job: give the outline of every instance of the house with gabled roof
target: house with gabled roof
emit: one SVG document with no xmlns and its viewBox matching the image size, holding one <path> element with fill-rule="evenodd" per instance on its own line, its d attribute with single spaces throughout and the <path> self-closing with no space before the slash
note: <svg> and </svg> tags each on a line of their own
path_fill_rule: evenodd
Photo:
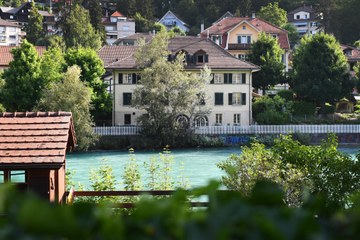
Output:
<svg viewBox="0 0 360 240">
<path fill-rule="evenodd" d="M 288 22 L 293 25 L 296 29 L 300 36 L 307 35 L 313 35 L 321 31 L 322 31 L 322 26 L 321 28 L 320 22 L 322 19 L 322 14 L 318 13 L 312 6 L 308 6 L 304 5 L 299 7 L 288 13 L 287 18 L 288 18 Z"/>
<path fill-rule="evenodd" d="M 190 29 L 188 25 L 176 15 L 176 14 L 169 10 L 168 12 L 164 14 L 164 15 L 158 22 L 162 24 L 169 30 L 176 26 L 184 32 L 189 32 Z"/>
<path fill-rule="evenodd" d="M 289 54 L 291 50 L 287 31 L 259 18 L 254 17 L 226 17 L 216 22 L 211 26 L 200 33 L 201 37 L 210 39 L 234 56 L 246 61 L 250 53 L 251 43 L 257 41 L 259 34 L 263 32 L 277 38 L 280 47 L 284 52 L 282 58 L 286 71 L 288 71 L 289 65 Z"/>
<path fill-rule="evenodd" d="M 360 49 L 347 45 L 341 44 L 340 46 L 343 51 L 343 52 L 347 59 L 349 66 L 350 72 L 352 76 L 356 76 L 355 75 L 354 67 L 359 63 L 360 63 Z"/>
<path fill-rule="evenodd" d="M 65 179 L 66 163 L 66 152 L 71 151 L 76 147 L 76 140 L 72 117 L 72 114 L 68 112 L 16 112 L 14 113 L 6 112 L 0 114 L 0 183 L 12 183 L 19 189 L 23 191 L 30 191 L 49 201 L 59 203 L 63 201 L 65 197 L 66 185 Z"/>
<path fill-rule="evenodd" d="M 135 20 L 130 18 L 128 18 L 118 11 L 113 12 L 110 16 L 102 18 L 102 23 L 104 24 L 106 35 L 106 40 L 109 45 L 113 44 L 118 38 L 121 38 L 126 37 L 130 35 L 135 34 Z"/>
<path fill-rule="evenodd" d="M 206 87 L 206 100 L 203 102 L 210 112 L 206 114 L 195 116 L 193 120 L 190 120 L 188 116 L 181 115 L 182 120 L 185 118 L 192 122 L 190 124 L 194 126 L 229 125 L 247 125 L 252 124 L 252 73 L 259 70 L 259 67 L 253 64 L 234 57 L 219 46 L 210 40 L 197 37 L 183 36 L 170 38 L 168 48 L 172 53 L 169 57 L 170 60 L 180 52 L 186 53 L 186 60 L 185 70 L 196 74 L 200 73 L 201 69 L 206 65 L 211 69 L 212 75 L 212 80 Z M 99 50 L 98 54 L 103 61 L 107 71 L 112 72 L 113 106 L 113 125 L 137 125 L 137 118 L 144 112 L 134 108 L 131 106 L 132 94 L 137 85 L 141 83 L 141 71 L 138 67 L 134 56 L 137 46 L 105 46 Z"/>
</svg>

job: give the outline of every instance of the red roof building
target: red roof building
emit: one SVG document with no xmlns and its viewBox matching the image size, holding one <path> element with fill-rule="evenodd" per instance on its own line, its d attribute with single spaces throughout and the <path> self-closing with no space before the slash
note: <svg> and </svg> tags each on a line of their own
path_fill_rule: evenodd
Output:
<svg viewBox="0 0 360 240">
<path fill-rule="evenodd" d="M 0 70 L 3 69 L 5 69 L 9 67 L 9 63 L 13 60 L 13 56 L 11 52 L 12 49 L 17 47 L 19 46 L 0 46 Z M 42 46 L 35 46 L 36 49 L 40 57 L 41 57 L 46 50 L 46 47 Z"/>
<path fill-rule="evenodd" d="M 72 120 L 72 114 L 68 112 L 17 112 L 13 113 L 0 113 L 0 182 L 14 182 L 21 190 L 29 190 L 52 202 L 62 202 L 65 194 L 65 174 L 66 152 L 71 151 L 75 148 L 76 142 L 75 133 Z"/>
</svg>

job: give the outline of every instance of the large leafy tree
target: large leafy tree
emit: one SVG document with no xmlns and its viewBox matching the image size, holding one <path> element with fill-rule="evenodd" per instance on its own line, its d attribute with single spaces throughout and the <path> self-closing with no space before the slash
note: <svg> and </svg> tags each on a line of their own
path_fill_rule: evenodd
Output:
<svg viewBox="0 0 360 240">
<path fill-rule="evenodd" d="M 37 8 L 33 2 L 31 4 L 31 10 L 29 16 L 28 23 L 25 28 L 26 34 L 26 39 L 31 43 L 35 45 L 36 45 L 37 42 L 41 40 L 45 37 L 45 33 L 43 29 L 43 16 L 39 13 Z"/>
<path fill-rule="evenodd" d="M 34 107 L 41 96 L 44 89 L 46 88 L 47 84 L 46 80 L 40 78 L 40 59 L 36 50 L 32 44 L 24 40 L 20 47 L 12 49 L 11 52 L 13 56 L 13 60 L 9 63 L 9 68 L 4 71 L 3 76 L 5 83 L 2 92 L 2 103 L 8 111 L 30 111 Z"/>
<path fill-rule="evenodd" d="M 92 25 L 91 26 L 89 12 L 85 9 L 79 4 L 75 4 L 69 9 L 65 9 L 63 15 L 61 22 L 61 27 L 63 31 L 63 37 L 68 48 L 76 48 L 80 47 L 89 48 L 97 50 L 101 47 L 101 36 L 96 31 Z"/>
<path fill-rule="evenodd" d="M 347 64 L 347 60 L 339 44 L 333 36 L 322 33 L 309 37 L 307 36 L 301 40 L 299 47 L 295 50 L 293 61 L 293 66 L 294 74 L 293 81 L 291 85 L 298 98 L 314 102 L 320 105 L 326 102 L 330 102 L 331 103 L 342 98 L 350 93 L 353 86 L 350 80 Z"/>
<path fill-rule="evenodd" d="M 279 83 L 282 83 L 284 79 L 284 65 L 281 61 L 281 56 L 283 52 L 278 43 L 277 39 L 271 36 L 264 33 L 260 33 L 257 41 L 252 44 L 251 47 L 250 61 L 257 65 L 261 67 L 261 71 L 253 73 L 253 87 L 261 89 L 264 93 L 266 89 Z"/>
<path fill-rule="evenodd" d="M 168 56 L 170 53 L 168 50 L 168 34 L 164 31 L 160 31 L 154 38 L 151 43 L 147 44 L 143 41 L 140 42 L 140 47 L 136 54 L 136 60 L 139 67 L 143 69 L 141 76 L 141 85 L 138 85 L 134 91 L 133 106 L 138 109 L 143 110 L 147 113 L 142 115 L 137 120 L 142 127 L 145 135 L 154 139 L 154 144 L 162 145 L 175 143 L 176 137 L 178 141 L 182 137 L 187 136 L 188 124 L 182 124 L 177 121 L 177 117 L 183 114 L 191 118 L 195 112 L 199 111 L 199 105 L 198 94 L 203 91 L 206 81 L 210 75 L 208 70 L 204 71 L 201 77 L 184 70 L 184 55 L 180 53 L 174 61 L 168 61 Z"/>
<path fill-rule="evenodd" d="M 70 49 L 66 52 L 65 57 L 66 64 L 69 66 L 76 65 L 81 68 L 81 74 L 80 79 L 88 85 L 92 90 L 91 101 L 92 99 L 93 108 L 91 111 L 92 115 L 96 121 L 105 119 L 110 116 L 112 107 L 111 96 L 107 91 L 107 85 L 103 82 L 101 78 L 105 71 L 103 63 L 95 51 L 89 48 L 79 48 L 75 49 Z"/>
<path fill-rule="evenodd" d="M 52 83 L 50 89 L 46 91 L 37 106 L 38 110 L 47 111 L 67 111 L 72 112 L 79 150 L 86 150 L 96 139 L 93 133 L 92 126 L 94 125 L 90 114 L 91 98 L 91 89 L 86 86 L 80 79 L 80 75 L 81 71 L 79 67 L 75 66 L 71 66 L 65 74 L 62 81 Z"/>
<path fill-rule="evenodd" d="M 275 25 L 280 27 L 286 24 L 287 22 L 287 12 L 283 9 L 279 7 L 278 2 L 274 2 L 276 3 L 269 3 L 268 5 L 261 7 L 260 11 L 258 12 L 258 16 L 263 19 L 274 24 Z"/>
<path fill-rule="evenodd" d="M 40 76 L 41 79 L 48 83 L 55 82 L 59 82 L 62 78 L 66 67 L 66 63 L 64 57 L 64 55 L 60 48 L 56 47 L 49 47 L 41 57 Z"/>
</svg>

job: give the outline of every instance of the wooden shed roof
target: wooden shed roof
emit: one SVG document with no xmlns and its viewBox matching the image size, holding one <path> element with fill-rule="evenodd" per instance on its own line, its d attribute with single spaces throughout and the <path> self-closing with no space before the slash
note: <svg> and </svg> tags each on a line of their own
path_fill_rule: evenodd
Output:
<svg viewBox="0 0 360 240">
<path fill-rule="evenodd" d="M 12 113 L 6 112 L 0 114 L 0 165 L 15 164 L 39 164 L 56 165 L 64 163 L 66 151 L 71 151 L 75 146 L 76 142 L 74 129 L 72 119 L 72 114 L 69 112 L 18 112 Z"/>
</svg>

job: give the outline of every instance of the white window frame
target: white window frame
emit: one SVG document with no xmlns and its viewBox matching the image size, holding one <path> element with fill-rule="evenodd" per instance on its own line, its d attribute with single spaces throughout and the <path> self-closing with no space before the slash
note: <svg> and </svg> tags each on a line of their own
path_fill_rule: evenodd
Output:
<svg viewBox="0 0 360 240">
<path fill-rule="evenodd" d="M 233 124 L 236 125 L 240 125 L 241 123 L 241 114 L 237 113 L 233 115 Z"/>
<path fill-rule="evenodd" d="M 232 105 L 241 105 L 241 92 L 233 92 L 232 95 Z"/>
<path fill-rule="evenodd" d="M 132 73 L 124 73 L 123 76 L 123 84 L 132 84 Z"/>
<path fill-rule="evenodd" d="M 215 114 L 215 123 L 221 125 L 222 123 L 222 114 Z"/>
<path fill-rule="evenodd" d="M 224 77 L 223 79 L 224 75 L 223 74 L 215 73 L 214 76 L 214 84 L 223 84 L 224 82 Z"/>
<path fill-rule="evenodd" d="M 243 81 L 242 77 L 244 73 L 235 73 L 234 75 L 233 73 L 232 82 L 234 84 L 244 84 L 242 83 Z M 245 75 L 245 81 L 244 81 L 246 85 L 246 73 Z"/>
</svg>

